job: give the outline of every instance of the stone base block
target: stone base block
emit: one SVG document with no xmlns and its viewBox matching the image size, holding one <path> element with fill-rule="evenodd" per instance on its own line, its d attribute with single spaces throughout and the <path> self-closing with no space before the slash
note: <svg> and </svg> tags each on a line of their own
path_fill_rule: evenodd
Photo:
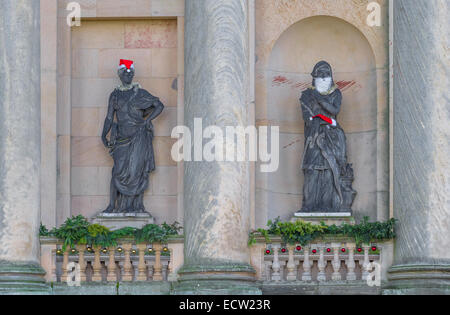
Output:
<svg viewBox="0 0 450 315">
<path fill-rule="evenodd" d="M 116 230 L 127 227 L 140 228 L 146 225 L 151 224 L 155 222 L 153 217 L 148 213 L 114 213 L 110 214 L 100 213 L 91 219 L 93 223 L 102 225 L 112 230 Z"/>
<path fill-rule="evenodd" d="M 335 225 L 339 226 L 345 223 L 353 225 L 355 224 L 355 220 L 350 212 L 346 213 L 345 212 L 341 213 L 307 213 L 299 212 L 294 214 L 294 216 L 290 222 L 303 221 L 318 225 L 323 222 L 327 225 Z"/>
<path fill-rule="evenodd" d="M 350 282 L 345 281 L 327 282 L 323 283 L 299 281 L 289 283 L 283 282 L 276 283 L 272 282 L 264 282 L 261 284 L 263 295 L 353 295 L 381 295 L 381 287 L 369 287 L 366 282 L 362 281 Z"/>
<path fill-rule="evenodd" d="M 54 285 L 52 291 L 52 295 L 105 295 L 105 296 L 109 295 L 113 296 L 118 295 L 169 295 L 170 291 L 170 283 L 166 282 L 144 282 L 140 283 L 136 282 L 131 283 L 122 282 L 118 283 L 83 283 L 78 287 L 70 287 L 65 284 L 59 283 Z"/>
<path fill-rule="evenodd" d="M 388 276 L 389 282 L 383 289 L 383 295 L 450 295 L 450 265 L 397 265 L 390 268 Z"/>
<path fill-rule="evenodd" d="M 50 294 L 50 286 L 45 283 L 45 271 L 41 268 L 39 264 L 35 263 L 16 262 L 0 261 L 0 295 L 46 295 Z"/>
<path fill-rule="evenodd" d="M 180 277 L 180 281 L 174 284 L 172 294 L 175 295 L 260 295 L 263 293 L 256 282 L 255 275 L 255 270 L 250 265 L 240 264 L 234 264 L 212 265 L 205 264 L 196 266 L 192 265 L 186 265 L 181 268 L 179 272 Z"/>
<path fill-rule="evenodd" d="M 174 284 L 173 289 L 171 293 L 173 295 L 262 295 L 262 292 L 259 286 L 255 283 L 242 281 L 226 280 L 216 281 L 218 280 L 191 280 L 189 281 L 181 281 L 178 283 Z"/>
</svg>

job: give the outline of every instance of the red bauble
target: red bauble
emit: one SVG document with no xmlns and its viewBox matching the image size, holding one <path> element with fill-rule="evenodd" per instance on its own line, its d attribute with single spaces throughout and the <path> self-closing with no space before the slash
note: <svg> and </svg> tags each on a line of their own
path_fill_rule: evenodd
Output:
<svg viewBox="0 0 450 315">
<path fill-rule="evenodd" d="M 272 252 L 270 250 L 266 250 L 266 254 L 270 254 Z"/>
<path fill-rule="evenodd" d="M 297 246 L 296 249 L 297 251 L 301 251 L 302 249 L 302 247 L 301 246 Z"/>
<path fill-rule="evenodd" d="M 316 254 L 317 252 L 316 248 L 315 250 L 314 248 L 312 251 L 313 254 Z"/>
<path fill-rule="evenodd" d="M 284 249 L 283 247 L 281 250 L 282 253 L 285 253 L 286 251 L 285 247 Z"/>
<path fill-rule="evenodd" d="M 343 248 L 340 250 L 344 253 L 347 251 L 345 250 L 347 249 Z"/>
<path fill-rule="evenodd" d="M 362 252 L 362 248 L 358 248 L 357 250 L 358 252 Z"/>
<path fill-rule="evenodd" d="M 377 249 L 376 245 L 375 247 L 374 245 L 372 248 L 372 252 L 373 250 L 375 252 Z"/>
<path fill-rule="evenodd" d="M 327 251 L 328 253 L 332 251 L 331 250 L 330 248 L 327 248 Z"/>
</svg>

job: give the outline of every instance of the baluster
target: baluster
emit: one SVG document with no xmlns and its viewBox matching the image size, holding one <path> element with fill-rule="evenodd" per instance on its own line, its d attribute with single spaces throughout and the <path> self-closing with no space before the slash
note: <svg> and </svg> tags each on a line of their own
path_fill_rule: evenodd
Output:
<svg viewBox="0 0 450 315">
<path fill-rule="evenodd" d="M 325 271 L 326 263 L 324 257 L 325 244 L 320 244 L 318 245 L 319 251 L 319 256 L 318 267 L 319 271 L 317 277 L 317 281 L 320 282 L 325 282 L 326 280 L 326 275 Z"/>
<path fill-rule="evenodd" d="M 153 248 L 155 252 L 155 260 L 153 277 L 153 281 L 163 281 L 162 268 L 161 259 L 161 255 L 162 245 L 160 244 L 155 244 L 154 243 Z"/>
<path fill-rule="evenodd" d="M 115 261 L 115 247 L 112 246 L 108 248 L 109 254 L 109 261 L 107 271 L 108 271 L 107 276 L 107 281 L 110 282 L 117 282 L 116 264 Z"/>
<path fill-rule="evenodd" d="M 273 255 L 274 255 L 272 266 L 273 273 L 272 274 L 272 281 L 277 281 L 277 282 L 281 280 L 280 270 L 281 268 L 279 261 L 279 253 L 280 245 L 278 244 L 276 244 L 272 246 Z"/>
<path fill-rule="evenodd" d="M 95 246 L 93 247 L 94 253 L 94 257 L 93 272 L 92 281 L 95 282 L 100 282 L 102 281 L 101 268 L 102 268 L 100 259 L 101 251 L 101 247 L 99 246 Z"/>
<path fill-rule="evenodd" d="M 304 246 L 304 259 L 303 268 L 302 281 L 310 281 L 312 280 L 311 273 L 311 262 L 309 256 L 310 246 Z"/>
<path fill-rule="evenodd" d="M 68 280 L 68 273 L 69 255 L 69 248 L 66 248 L 65 253 L 64 251 L 63 256 L 62 271 L 61 282 L 67 282 Z"/>
<path fill-rule="evenodd" d="M 341 275 L 339 271 L 340 271 L 341 263 L 339 257 L 339 243 L 333 243 L 332 245 L 334 256 L 333 262 L 332 264 L 334 272 L 333 272 L 332 276 L 332 280 L 335 281 L 340 281 L 341 279 Z"/>
<path fill-rule="evenodd" d="M 80 274 L 80 278 L 81 282 L 85 282 L 87 281 L 86 274 L 86 267 L 85 254 L 86 246 L 84 245 L 77 245 L 76 248 L 78 252 L 79 258 Z"/>
<path fill-rule="evenodd" d="M 147 245 L 145 244 L 138 244 L 137 246 L 139 253 L 138 272 L 137 281 L 147 281 L 147 267 L 145 261 L 145 253 L 147 249 Z"/>
<path fill-rule="evenodd" d="M 132 244 L 131 243 L 127 243 L 122 246 L 124 253 L 124 259 L 123 270 L 122 281 L 126 282 L 130 282 L 133 280 L 132 267 L 130 253 L 132 248 Z"/>
<path fill-rule="evenodd" d="M 148 266 L 149 278 L 150 280 L 151 278 L 153 282 L 154 267 L 154 264 L 150 264 L 150 260 Z"/>
<path fill-rule="evenodd" d="M 364 255 L 363 269 L 362 276 L 362 280 L 365 281 L 369 275 L 370 271 L 371 271 L 370 266 L 369 253 L 370 247 L 367 243 L 363 245 Z"/>
<path fill-rule="evenodd" d="M 271 273 L 272 263 L 270 262 L 266 262 L 265 260 L 264 265 L 264 278 L 262 278 L 266 281 L 270 281 L 271 279 Z"/>
<path fill-rule="evenodd" d="M 162 271 L 163 281 L 167 281 L 168 277 L 168 263 L 170 262 L 166 261 L 164 262 L 162 268 L 163 266 Z"/>
<path fill-rule="evenodd" d="M 57 281 L 57 266 L 56 261 L 57 256 L 56 253 L 56 249 L 53 249 L 51 252 L 51 271 L 50 282 L 56 283 Z"/>
<path fill-rule="evenodd" d="M 294 254 L 295 246 L 291 245 L 290 245 L 286 248 L 288 248 L 288 252 L 289 256 L 288 262 L 286 268 L 287 266 L 287 281 L 296 281 L 297 279 L 296 265 L 295 263 Z"/>
<path fill-rule="evenodd" d="M 174 266 L 174 248 L 170 246 L 169 245 L 169 250 L 170 256 L 167 268 L 167 274 L 168 272 L 167 280 L 171 282 L 177 281 L 178 280 L 178 276 Z"/>
<path fill-rule="evenodd" d="M 349 252 L 348 260 L 346 261 L 347 269 L 347 275 L 346 280 L 349 281 L 356 281 L 356 277 L 355 268 L 356 266 L 354 258 L 354 251 L 356 247 L 356 244 L 352 243 L 348 244 L 347 243 L 347 247 Z"/>
</svg>

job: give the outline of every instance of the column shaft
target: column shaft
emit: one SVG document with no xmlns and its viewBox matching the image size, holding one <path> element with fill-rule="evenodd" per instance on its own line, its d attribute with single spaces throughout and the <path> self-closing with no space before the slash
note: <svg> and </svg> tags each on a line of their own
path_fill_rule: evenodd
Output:
<svg viewBox="0 0 450 315">
<path fill-rule="evenodd" d="M 43 288 L 42 279 L 42 270 L 39 265 L 40 180 L 40 50 L 40 1 L 30 0 L 3 0 L 0 22 L 0 292 L 5 289 L 9 292 L 20 291 L 39 290 Z"/>
<path fill-rule="evenodd" d="M 185 29 L 185 125 L 194 132 L 194 118 L 202 118 L 203 128 L 213 125 L 220 127 L 225 136 L 225 126 L 247 126 L 248 116 L 249 69 L 248 60 L 248 15 L 247 0 L 186 0 Z M 254 276 L 254 270 L 250 267 L 249 249 L 247 245 L 250 223 L 249 180 L 250 176 L 249 162 L 194 162 L 185 162 L 184 190 L 185 228 L 185 265 L 181 272 L 183 280 L 209 280 L 213 279 L 230 280 L 251 280 Z"/>
<path fill-rule="evenodd" d="M 444 287 L 449 288 L 450 254 L 448 250 L 450 243 L 449 231 L 450 225 L 450 160 L 449 123 L 450 115 L 448 99 L 449 73 L 449 62 L 448 52 L 450 28 L 448 22 L 449 3 L 445 0 L 394 0 L 394 7 L 394 211 L 395 217 L 399 220 L 395 245 L 395 265 L 391 270 L 391 279 L 394 287 Z"/>
</svg>

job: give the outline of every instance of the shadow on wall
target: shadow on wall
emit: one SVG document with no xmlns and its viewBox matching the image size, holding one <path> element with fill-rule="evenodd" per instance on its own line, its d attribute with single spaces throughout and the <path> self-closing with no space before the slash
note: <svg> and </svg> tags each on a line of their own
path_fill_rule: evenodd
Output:
<svg viewBox="0 0 450 315">
<path fill-rule="evenodd" d="M 300 209 L 302 200 L 303 174 L 300 167 L 304 143 L 304 124 L 301 114 L 299 100 L 301 92 L 312 85 L 311 70 L 319 60 L 326 60 L 332 65 L 334 72 L 334 79 L 343 93 L 343 104 L 338 120 L 347 135 L 348 161 L 354 165 L 355 175 L 354 187 L 358 192 L 353 208 L 357 221 L 366 215 L 376 220 L 377 199 L 377 86 L 375 57 L 372 48 L 363 34 L 355 27 L 342 19 L 326 16 L 316 16 L 299 21 L 286 30 L 275 43 L 265 74 L 267 81 L 267 121 L 272 125 L 280 125 L 280 167 L 277 172 L 268 174 L 257 173 L 257 212 L 265 211 L 269 219 L 281 216 L 284 221 L 290 219 L 295 211 Z"/>
</svg>

